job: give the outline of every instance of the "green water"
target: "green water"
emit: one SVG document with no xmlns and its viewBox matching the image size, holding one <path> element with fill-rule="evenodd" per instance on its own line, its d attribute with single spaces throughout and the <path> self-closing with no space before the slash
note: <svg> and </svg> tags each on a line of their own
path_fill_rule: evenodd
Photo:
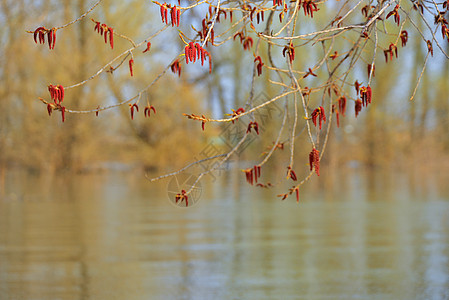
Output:
<svg viewBox="0 0 449 300">
<path fill-rule="evenodd" d="M 51 179 L 9 175 L 0 203 L 0 299 L 340 299 L 449 299 L 449 193 L 445 183 L 379 175 L 369 179 L 356 174 L 349 174 L 322 185 L 313 181 L 301 194 L 300 205 L 293 197 L 281 202 L 276 196 L 278 190 L 248 189 L 246 183 L 240 185 L 236 176 L 221 177 L 215 182 L 204 182 L 199 204 L 189 209 L 175 208 L 167 198 L 167 182 L 155 185 L 147 182 L 142 176 L 118 173 L 107 175 L 90 175 Z"/>
</svg>

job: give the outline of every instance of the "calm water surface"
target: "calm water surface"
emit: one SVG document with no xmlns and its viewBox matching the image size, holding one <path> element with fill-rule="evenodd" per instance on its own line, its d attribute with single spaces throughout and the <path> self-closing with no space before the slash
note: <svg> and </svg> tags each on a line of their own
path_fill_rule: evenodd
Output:
<svg viewBox="0 0 449 300">
<path fill-rule="evenodd" d="M 274 191 L 253 189 L 248 191 L 246 185 L 240 186 L 234 176 L 220 178 L 216 183 L 204 184 L 200 202 L 192 208 L 180 209 L 170 204 L 167 195 L 167 182 L 155 185 L 147 182 L 141 176 L 116 173 L 111 175 L 90 175 L 51 180 L 14 174 L 7 177 L 7 185 L 0 199 L 0 299 L 339 299 L 449 299 L 449 191 L 446 183 L 376 175 L 372 178 L 351 174 L 323 186 L 313 183 L 301 193 L 301 204 L 297 204 L 293 197 L 281 202 Z"/>
</svg>

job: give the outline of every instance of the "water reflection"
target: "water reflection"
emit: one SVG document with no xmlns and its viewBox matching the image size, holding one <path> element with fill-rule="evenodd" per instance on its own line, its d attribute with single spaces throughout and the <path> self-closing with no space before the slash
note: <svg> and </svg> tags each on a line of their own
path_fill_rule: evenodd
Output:
<svg viewBox="0 0 449 300">
<path fill-rule="evenodd" d="M 423 182 L 424 187 L 410 186 L 410 178 L 376 173 L 372 177 L 354 173 L 335 180 L 324 189 L 316 181 L 301 193 L 301 205 L 290 199 L 281 202 L 270 190 L 247 190 L 246 186 L 239 186 L 236 175 L 223 176 L 208 189 L 204 189 L 201 201 L 197 206 L 187 209 L 176 209 L 166 200 L 166 185 L 149 185 L 142 177 L 119 174 L 79 176 L 54 181 L 48 190 L 42 189 L 48 182 L 45 178 L 23 177 L 8 177 L 6 197 L 0 200 L 0 299 L 320 299 L 324 298 L 337 299 L 361 298 L 368 299 L 449 299 L 449 196 L 437 181 Z"/>
</svg>

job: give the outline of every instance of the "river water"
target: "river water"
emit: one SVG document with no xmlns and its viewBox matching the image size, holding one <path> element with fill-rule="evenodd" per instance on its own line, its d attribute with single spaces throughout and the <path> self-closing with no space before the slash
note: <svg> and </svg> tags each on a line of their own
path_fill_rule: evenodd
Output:
<svg viewBox="0 0 449 300">
<path fill-rule="evenodd" d="M 449 188 L 446 181 L 379 174 L 371 176 L 356 173 L 346 174 L 325 184 L 313 182 L 302 190 L 299 205 L 293 196 L 281 202 L 276 196 L 279 191 L 251 188 L 238 176 L 223 176 L 214 181 L 203 182 L 200 200 L 195 206 L 186 209 L 174 207 L 167 196 L 167 182 L 151 185 L 142 175 L 118 173 L 76 176 L 49 179 L 15 174 L 7 176 L 5 189 L 0 199 L 0 299 L 341 299 L 449 299 Z"/>
</svg>

